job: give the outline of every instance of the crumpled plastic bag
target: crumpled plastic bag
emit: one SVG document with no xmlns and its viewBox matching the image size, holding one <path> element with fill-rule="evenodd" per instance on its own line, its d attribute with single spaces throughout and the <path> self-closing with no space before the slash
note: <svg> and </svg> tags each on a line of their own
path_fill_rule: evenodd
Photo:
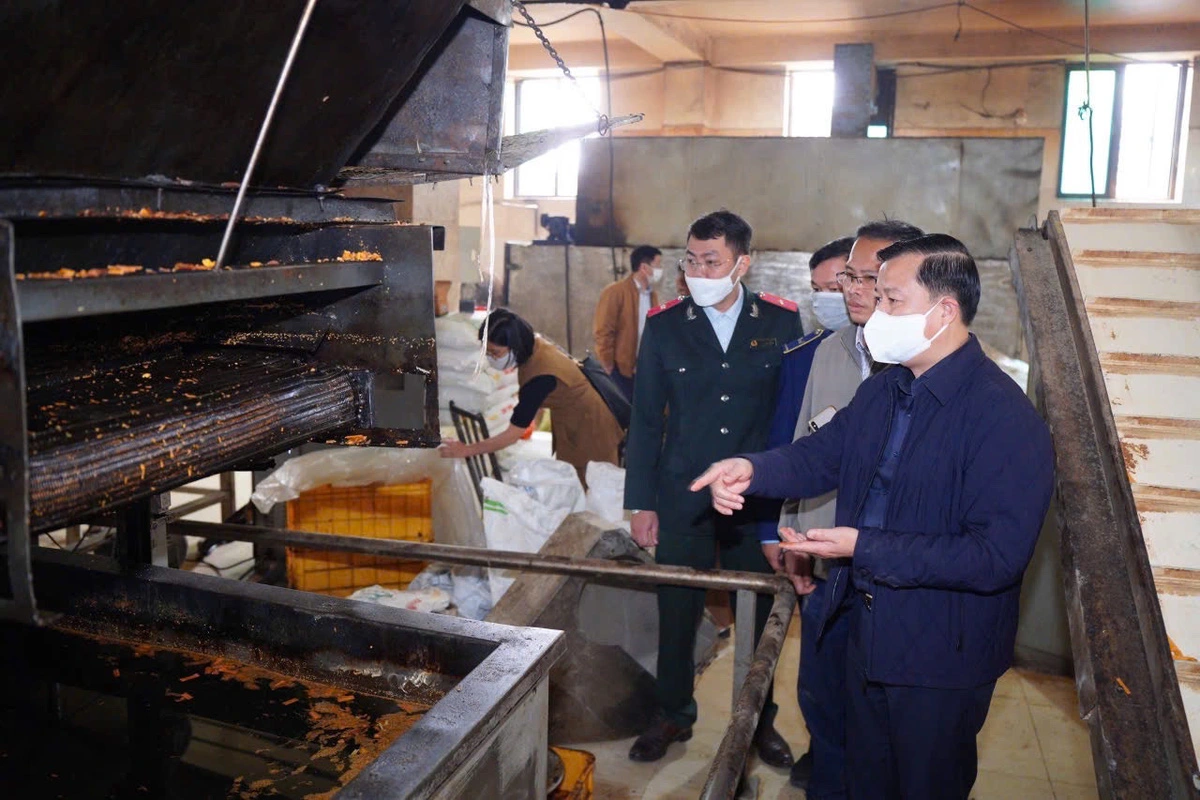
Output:
<svg viewBox="0 0 1200 800">
<path fill-rule="evenodd" d="M 306 454 L 286 461 L 255 488 L 250 498 L 261 512 L 266 513 L 277 503 L 298 498 L 302 492 L 327 484 L 340 487 L 361 486 L 376 484 L 395 485 L 415 482 L 429 478 L 431 482 L 434 541 L 441 543 L 469 546 L 484 546 L 485 538 L 474 489 L 465 460 L 441 458 L 435 450 L 380 448 L 335 448 Z"/>
<path fill-rule="evenodd" d="M 607 462 L 588 462 L 586 469 L 586 476 L 588 487 L 586 498 L 586 510 L 596 514 L 606 521 L 624 526 L 624 492 L 625 470 Z"/>
<path fill-rule="evenodd" d="M 521 461 L 514 466 L 507 476 L 506 483 L 524 490 L 529 496 L 551 509 L 557 510 L 566 509 L 568 513 L 584 511 L 586 507 L 586 496 L 577 472 L 573 466 L 561 460 L 540 458 Z"/>
<path fill-rule="evenodd" d="M 484 528 L 488 549 L 534 553 L 538 552 L 547 540 L 571 512 L 570 507 L 550 508 L 526 493 L 523 489 L 505 484 L 485 476 L 481 480 L 484 496 Z M 493 604 L 497 602 L 519 574 L 510 570 L 489 568 L 489 582 Z"/>
<path fill-rule="evenodd" d="M 451 604 L 451 595 L 442 589 L 432 588 L 400 590 L 385 588 L 377 584 L 356 590 L 348 599 L 415 611 L 430 613 L 445 611 Z"/>
<path fill-rule="evenodd" d="M 484 568 L 472 566 L 452 566 L 434 563 L 428 566 L 411 581 L 409 590 L 436 588 L 450 593 L 459 616 L 482 621 L 491 610 L 493 606 L 488 579 Z"/>
</svg>

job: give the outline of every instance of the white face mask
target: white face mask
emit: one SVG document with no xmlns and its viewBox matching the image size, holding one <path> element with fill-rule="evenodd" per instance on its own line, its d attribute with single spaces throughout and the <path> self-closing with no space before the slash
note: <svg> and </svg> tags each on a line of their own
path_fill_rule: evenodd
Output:
<svg viewBox="0 0 1200 800">
<path fill-rule="evenodd" d="M 486 357 L 491 368 L 496 370 L 502 372 L 508 369 L 514 365 L 514 359 L 512 351 L 510 349 L 507 354 L 501 358 L 497 358 L 490 356 Z"/>
<path fill-rule="evenodd" d="M 813 292 L 812 301 L 814 314 L 820 325 L 826 329 L 836 331 L 846 327 L 850 323 L 843 293 L 838 291 Z"/>
<path fill-rule="evenodd" d="M 652 268 L 651 275 L 651 280 L 652 284 L 656 284 L 660 282 L 663 275 L 663 267 L 656 267 Z"/>
<path fill-rule="evenodd" d="M 949 325 L 943 325 L 931 339 L 924 336 L 925 323 L 928 315 L 939 306 L 936 302 L 927 312 L 903 315 L 887 315 L 877 308 L 864 327 L 863 334 L 872 359 L 877 362 L 891 364 L 904 363 L 926 351 L 932 343 Z"/>
<path fill-rule="evenodd" d="M 718 304 L 727 297 L 737 286 L 737 268 L 736 263 L 729 276 L 721 278 L 711 278 L 695 277 L 685 274 L 685 280 L 692 300 L 697 306 L 708 307 Z"/>
</svg>

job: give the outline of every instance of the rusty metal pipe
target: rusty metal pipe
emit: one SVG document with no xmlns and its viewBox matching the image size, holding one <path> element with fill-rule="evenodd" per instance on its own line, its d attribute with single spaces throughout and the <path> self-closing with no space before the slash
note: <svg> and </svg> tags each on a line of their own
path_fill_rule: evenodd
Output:
<svg viewBox="0 0 1200 800">
<path fill-rule="evenodd" d="M 776 666 L 797 599 L 791 584 L 785 581 L 787 585 L 776 594 L 770 614 L 744 682 L 741 687 L 726 730 L 713 761 L 701 796 L 702 800 L 729 800 L 735 797 L 744 771 L 748 754 L 768 691 L 772 683 Z"/>
<path fill-rule="evenodd" d="M 582 559 L 460 546 L 318 533 L 235 524 L 177 521 L 168 526 L 172 533 L 231 541 L 248 541 L 294 547 L 433 561 L 454 564 L 503 568 L 594 578 L 608 578 L 643 584 L 665 584 L 695 588 L 733 591 L 747 589 L 770 594 L 792 591 L 790 581 L 779 576 L 751 572 L 708 570 L 658 565 L 632 565 L 601 559 Z"/>
</svg>

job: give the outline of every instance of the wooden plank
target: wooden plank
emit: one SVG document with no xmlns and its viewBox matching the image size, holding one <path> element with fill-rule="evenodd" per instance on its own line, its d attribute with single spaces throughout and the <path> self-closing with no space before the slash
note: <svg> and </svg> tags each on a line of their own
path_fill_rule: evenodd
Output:
<svg viewBox="0 0 1200 800">
<path fill-rule="evenodd" d="M 1200 439 L 1200 420 L 1163 417 L 1133 416 L 1123 416 L 1117 415 L 1116 420 L 1117 427 L 1122 438 L 1151 439 L 1186 439 L 1191 440 Z"/>
<path fill-rule="evenodd" d="M 1103 267 L 1168 268 L 1175 269 L 1200 270 L 1200 254 L 1169 252 L 1152 252 L 1132 250 L 1103 250 L 1085 249 L 1073 253 L 1072 257 L 1076 266 Z"/>
<path fill-rule="evenodd" d="M 1099 354 L 1100 364 L 1106 373 L 1133 374 L 1146 374 L 1188 376 L 1200 376 L 1200 357 L 1135 353 L 1109 352 Z"/>
<path fill-rule="evenodd" d="M 1063 208 L 1059 213 L 1062 224 L 1148 223 L 1163 223 L 1183 225 L 1200 225 L 1200 209 L 1132 208 L 1086 208 Z"/>
<path fill-rule="evenodd" d="M 1200 511 L 1200 490 L 1174 487 L 1167 487 L 1143 484 L 1133 486 L 1133 496 L 1139 512 L 1157 512 Z"/>
<path fill-rule="evenodd" d="M 1111 297 L 1097 297 L 1086 302 L 1086 308 L 1089 315 L 1160 318 L 1166 317 L 1187 320 L 1195 320 L 1200 317 L 1200 302 L 1155 300 Z"/>
<path fill-rule="evenodd" d="M 1190 596 L 1200 596 L 1200 570 L 1172 568 L 1161 568 L 1155 567 L 1153 572 L 1156 589 L 1161 594 L 1170 594 Z"/>
</svg>

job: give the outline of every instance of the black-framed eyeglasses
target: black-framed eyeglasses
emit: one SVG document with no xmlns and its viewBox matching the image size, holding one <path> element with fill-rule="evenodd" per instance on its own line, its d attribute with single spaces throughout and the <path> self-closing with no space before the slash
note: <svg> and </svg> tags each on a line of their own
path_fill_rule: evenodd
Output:
<svg viewBox="0 0 1200 800">
<path fill-rule="evenodd" d="M 874 289 L 877 282 L 877 276 L 873 275 L 858 275 L 846 272 L 840 272 L 834 276 L 839 285 L 844 289 L 848 288 L 852 285 L 858 287 L 865 286 L 869 289 Z"/>
</svg>

